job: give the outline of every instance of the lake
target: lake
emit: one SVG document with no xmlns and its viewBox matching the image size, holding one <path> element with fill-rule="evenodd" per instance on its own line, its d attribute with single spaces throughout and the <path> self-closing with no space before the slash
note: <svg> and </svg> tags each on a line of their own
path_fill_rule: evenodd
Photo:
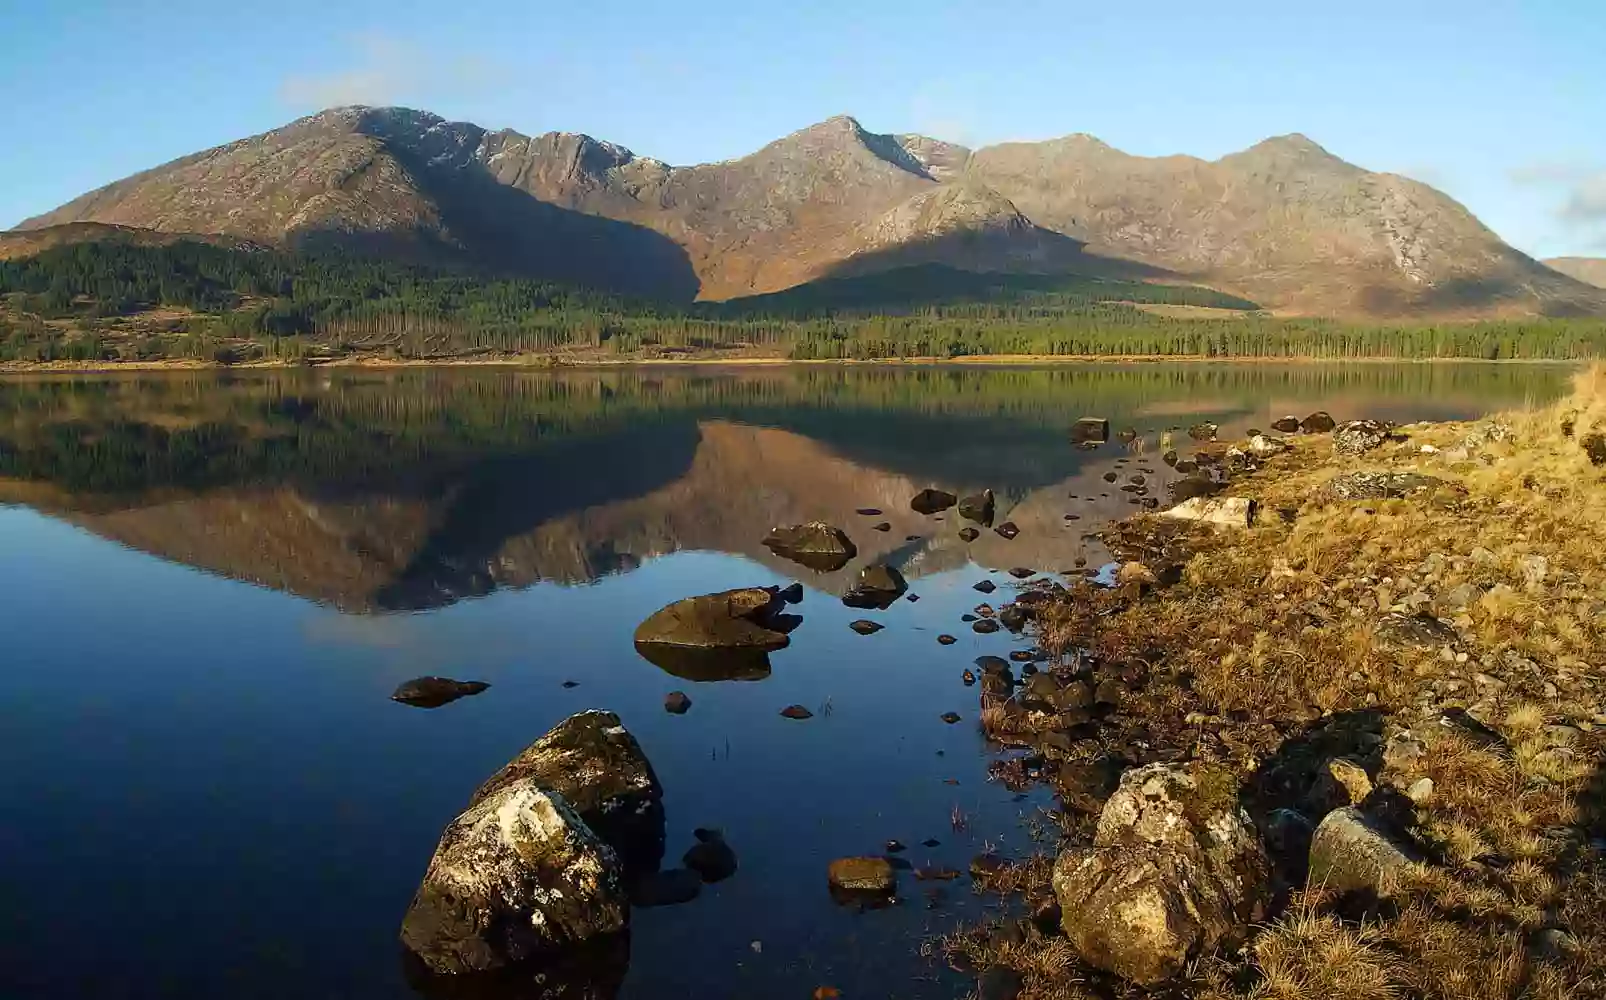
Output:
<svg viewBox="0 0 1606 1000">
<path fill-rule="evenodd" d="M 1049 791 L 1018 793 L 987 779 L 992 753 L 976 729 L 977 695 L 960 677 L 976 657 L 1025 647 L 1006 631 L 980 636 L 959 620 L 981 600 L 1007 599 L 1013 567 L 1072 574 L 1105 560 L 1090 532 L 1141 500 L 1105 479 L 1145 474 L 1153 496 L 1171 473 L 1158 459 L 1163 432 L 1211 420 L 1226 440 L 1289 413 L 1408 420 L 1465 418 L 1563 395 L 1570 369 L 1533 365 L 1138 365 L 657 368 L 568 371 L 327 369 L 262 373 L 35 378 L 0 381 L 0 859 L 0 996 L 117 998 L 399 998 L 419 995 L 403 964 L 397 927 L 442 830 L 485 778 L 565 716 L 592 707 L 616 711 L 644 748 L 665 788 L 669 865 L 704 826 L 722 829 L 741 869 L 684 906 L 636 910 L 628 940 L 571 978 L 509 987 L 507 997 L 806 997 L 826 985 L 849 997 L 959 997 L 974 984 L 921 952 L 921 943 L 995 906 L 958 882 L 902 881 L 899 905 L 863 911 L 836 905 L 826 890 L 827 862 L 904 841 L 910 862 L 963 869 L 982 850 L 1029 853 L 1031 817 L 1056 805 Z M 676 676 L 637 655 L 631 631 L 661 605 L 696 593 L 802 581 L 801 626 L 767 669 L 729 678 Z M 770 526 L 819 518 L 845 528 L 860 550 L 846 570 L 819 574 L 775 556 L 759 544 Z M 919 516 L 909 498 L 928 485 L 961 494 L 990 487 L 1020 536 L 960 540 L 957 515 Z M 868 561 L 898 566 L 920 599 L 871 613 L 844 607 L 838 597 Z M 425 673 L 489 681 L 488 692 L 428 711 L 390 701 L 397 683 Z M 1070 423 L 1093 414 L 1141 437 L 1085 451 L 1069 443 Z M 664 711 L 670 691 L 691 696 L 687 715 Z M 861 637 L 847 625 L 867 616 L 887 628 Z M 815 711 L 805 722 L 778 715 L 794 702 Z M 1000 587 L 990 599 L 971 588 L 985 577 Z"/>
</svg>

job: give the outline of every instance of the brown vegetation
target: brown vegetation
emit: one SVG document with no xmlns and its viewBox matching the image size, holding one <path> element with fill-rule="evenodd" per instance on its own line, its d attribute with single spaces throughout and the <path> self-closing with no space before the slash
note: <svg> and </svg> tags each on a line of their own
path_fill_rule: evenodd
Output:
<svg viewBox="0 0 1606 1000">
<path fill-rule="evenodd" d="M 1243 801 L 1259 819 L 1287 792 L 1278 782 L 1302 742 L 1354 718 L 1378 719 L 1366 808 L 1392 809 L 1428 858 L 1393 879 L 1383 901 L 1345 900 L 1291 878 L 1283 908 L 1242 953 L 1203 959 L 1177 987 L 1180 995 L 1290 1000 L 1344 1000 L 1379 997 L 1490 1000 L 1606 996 L 1606 867 L 1601 838 L 1606 809 L 1606 514 L 1606 468 L 1594 463 L 1587 442 L 1606 429 L 1606 367 L 1580 375 L 1573 396 L 1554 406 L 1476 424 L 1399 427 L 1394 440 L 1360 458 L 1336 455 L 1327 436 L 1298 437 L 1294 449 L 1235 476 L 1229 492 L 1258 499 L 1266 512 L 1252 529 L 1216 532 L 1136 518 L 1109 532 L 1110 548 L 1157 571 L 1184 562 L 1173 587 L 1076 588 L 1038 616 L 1044 645 L 1117 663 L 1139 658 L 1155 671 L 1149 690 L 1111 719 L 1105 736 L 1074 755 L 1098 756 L 1140 729 L 1147 745 L 1176 759 L 1212 759 L 1236 766 Z M 1004 964 L 1020 973 L 1030 1000 L 1125 995 L 1129 989 L 1086 972 L 1057 935 L 1027 926 L 1024 940 L 976 931 L 947 939 L 947 952 L 981 966 Z M 1334 486 L 1356 471 L 1429 475 L 1441 481 L 1396 498 L 1346 499 Z M 1038 900 L 1047 892 L 1047 859 L 1034 859 L 981 886 Z M 1074 838 L 1085 818 L 1062 823 Z"/>
</svg>

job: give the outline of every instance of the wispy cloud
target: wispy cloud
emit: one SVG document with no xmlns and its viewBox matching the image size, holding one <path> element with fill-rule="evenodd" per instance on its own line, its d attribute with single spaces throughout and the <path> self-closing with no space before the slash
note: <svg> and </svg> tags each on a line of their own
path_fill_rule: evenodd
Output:
<svg viewBox="0 0 1606 1000">
<path fill-rule="evenodd" d="M 428 102 L 434 100 L 458 98 L 492 88 L 503 76 L 498 64 L 474 54 L 447 55 L 381 34 L 367 34 L 352 39 L 349 65 L 344 68 L 318 74 L 295 74 L 282 80 L 279 97 L 287 103 L 302 109 L 316 109 L 349 104 L 384 105 L 409 101 Z"/>
<path fill-rule="evenodd" d="M 1552 212 L 1562 240 L 1590 251 L 1606 250 L 1606 164 L 1555 160 L 1530 163 L 1509 171 L 1508 179 L 1517 186 L 1540 189 L 1552 204 Z"/>
</svg>

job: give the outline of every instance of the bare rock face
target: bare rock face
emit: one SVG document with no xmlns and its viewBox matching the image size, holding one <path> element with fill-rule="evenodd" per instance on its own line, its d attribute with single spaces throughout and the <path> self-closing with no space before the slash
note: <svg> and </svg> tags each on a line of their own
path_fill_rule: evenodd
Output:
<svg viewBox="0 0 1606 1000">
<path fill-rule="evenodd" d="M 530 778 L 506 783 L 461 814 L 447 826 L 400 928 L 402 943 L 435 973 L 466 973 L 498 969 L 622 930 L 628 923 L 628 905 L 617 857 L 558 793 L 541 790 Z"/>
<path fill-rule="evenodd" d="M 1092 846 L 1065 849 L 1056 864 L 1052 883 L 1062 911 L 1063 929 L 1088 963 L 1141 985 L 1156 984 L 1177 975 L 1192 959 L 1243 937 L 1250 922 L 1261 919 L 1268 896 L 1269 866 L 1255 825 L 1236 803 L 1236 783 L 1224 772 L 1155 764 L 1127 772 L 1101 814 Z"/>
<path fill-rule="evenodd" d="M 1160 516 L 1181 520 L 1202 522 L 1216 526 L 1241 528 L 1251 526 L 1258 510 L 1257 502 L 1250 498 L 1198 496 L 1185 500 L 1173 507 L 1159 512 Z"/>
<path fill-rule="evenodd" d="M 857 553 L 857 547 L 842 530 L 823 522 L 816 521 L 803 524 L 774 527 L 763 541 L 764 546 L 779 555 L 821 572 L 832 572 L 845 566 Z"/>
<path fill-rule="evenodd" d="M 469 802 L 474 806 L 509 786 L 525 782 L 560 795 L 616 853 L 631 872 L 655 869 L 664 852 L 663 790 L 654 771 L 636 739 L 628 731 L 615 713 L 590 709 L 567 718 L 517 756 L 481 785 Z"/>
</svg>

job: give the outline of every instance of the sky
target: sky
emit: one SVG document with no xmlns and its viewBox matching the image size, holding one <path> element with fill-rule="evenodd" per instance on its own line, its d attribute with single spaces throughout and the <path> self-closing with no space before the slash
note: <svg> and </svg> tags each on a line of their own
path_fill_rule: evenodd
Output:
<svg viewBox="0 0 1606 1000">
<path fill-rule="evenodd" d="M 1300 131 L 1351 163 L 1412 176 L 1450 193 L 1512 244 L 1536 256 L 1606 254 L 1606 0 L 1344 0 L 1338 4 L 1275 0 L 997 0 L 963 3 L 934 0 L 677 0 L 377 2 L 370 0 L 277 0 L 270 4 L 183 0 L 0 0 L 0 228 L 136 171 L 339 104 L 400 104 L 497 129 L 584 132 L 677 165 L 732 158 L 831 115 L 851 114 L 874 132 L 920 132 L 972 145 L 1086 132 L 1134 154 L 1217 157 L 1273 135 Z"/>
</svg>

